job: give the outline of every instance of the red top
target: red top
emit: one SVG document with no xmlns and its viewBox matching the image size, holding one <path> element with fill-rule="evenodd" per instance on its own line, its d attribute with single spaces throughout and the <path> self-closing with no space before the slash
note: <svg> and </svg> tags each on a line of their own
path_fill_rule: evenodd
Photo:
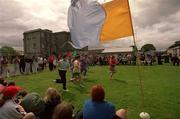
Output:
<svg viewBox="0 0 180 119">
<path fill-rule="evenodd" d="M 115 66 L 116 65 L 116 61 L 115 58 L 110 58 L 109 63 L 110 66 Z"/>
<path fill-rule="evenodd" d="M 53 63 L 54 59 L 54 57 L 55 56 L 51 55 L 48 57 L 48 61 L 51 63 Z"/>
</svg>

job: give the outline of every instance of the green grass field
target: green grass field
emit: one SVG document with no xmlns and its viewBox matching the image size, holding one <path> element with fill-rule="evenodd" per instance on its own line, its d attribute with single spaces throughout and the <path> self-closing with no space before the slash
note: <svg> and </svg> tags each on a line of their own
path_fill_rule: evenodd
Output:
<svg viewBox="0 0 180 119">
<path fill-rule="evenodd" d="M 68 80 L 68 86 L 69 92 L 62 92 L 62 85 L 53 83 L 53 79 L 59 78 L 57 71 L 50 72 L 46 71 L 36 74 L 26 76 L 26 75 L 23 76 L 13 77 L 8 80 L 12 80 L 16 81 L 16 84 L 21 86 L 29 92 L 37 92 L 43 96 L 45 91 L 49 87 L 55 87 L 61 94 L 63 100 L 69 101 L 74 105 L 76 110 L 82 109 L 83 104 L 85 100 L 89 98 L 89 91 L 91 86 L 95 84 L 101 84 L 105 87 L 106 95 L 106 100 L 107 100 L 115 104 L 117 109 L 124 108 L 128 110 L 128 119 L 139 119 L 139 112 L 144 111 L 150 113 L 152 119 L 180 119 L 180 92 L 179 94 L 180 88 L 180 67 L 175 67 L 167 65 L 160 66 L 142 66 L 141 71 L 143 83 L 144 95 L 144 110 L 142 110 L 141 101 L 141 97 L 139 81 L 138 72 L 136 66 L 117 66 L 117 72 L 115 75 L 113 80 L 108 80 L 108 67 L 104 66 L 100 67 L 101 66 L 90 67 L 87 78 L 84 82 L 85 87 L 81 88 L 74 84 L 69 81 L 70 77 L 70 73 L 67 74 Z"/>
</svg>

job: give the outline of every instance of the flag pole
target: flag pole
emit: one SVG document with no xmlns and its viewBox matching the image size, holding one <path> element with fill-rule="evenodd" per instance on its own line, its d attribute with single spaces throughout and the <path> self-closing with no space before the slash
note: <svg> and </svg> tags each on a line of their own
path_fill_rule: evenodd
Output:
<svg viewBox="0 0 180 119">
<path fill-rule="evenodd" d="M 130 6 L 129 1 L 130 0 L 127 0 L 128 4 L 128 6 L 129 12 L 128 12 L 130 17 L 130 21 L 132 28 L 133 37 L 134 47 L 137 59 L 138 73 L 140 85 L 141 99 L 141 107 L 143 111 L 144 109 L 144 95 L 143 86 L 142 77 L 140 69 L 140 59 L 138 54 L 138 50 L 136 42 L 136 39 L 134 31 L 132 19 Z M 137 51 L 136 49 L 137 47 Z"/>
</svg>

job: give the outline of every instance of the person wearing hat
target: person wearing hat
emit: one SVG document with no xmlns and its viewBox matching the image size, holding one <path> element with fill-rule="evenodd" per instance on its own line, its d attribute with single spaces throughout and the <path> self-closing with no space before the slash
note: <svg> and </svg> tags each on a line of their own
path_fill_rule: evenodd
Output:
<svg viewBox="0 0 180 119">
<path fill-rule="evenodd" d="M 0 97 L 0 119 L 35 119 L 35 115 L 32 113 L 26 113 L 24 110 L 24 108 L 15 102 L 15 97 L 19 90 L 20 92 L 21 88 L 17 86 L 8 86 L 4 88 L 2 93 L 2 97 Z"/>
</svg>

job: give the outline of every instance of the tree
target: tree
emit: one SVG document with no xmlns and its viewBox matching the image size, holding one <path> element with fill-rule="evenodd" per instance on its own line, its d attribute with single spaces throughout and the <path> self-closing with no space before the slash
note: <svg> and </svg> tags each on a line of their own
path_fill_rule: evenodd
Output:
<svg viewBox="0 0 180 119">
<path fill-rule="evenodd" d="M 144 44 L 146 45 L 142 46 L 141 51 L 144 52 L 151 51 L 152 50 L 156 50 L 155 46 L 152 44 Z"/>
<path fill-rule="evenodd" d="M 16 51 L 14 50 L 15 49 L 9 46 L 2 46 L 4 47 L 0 48 L 0 52 L 2 56 L 12 56 L 16 55 Z"/>
<path fill-rule="evenodd" d="M 169 47 L 170 48 L 172 48 L 180 46 L 180 41 L 176 41 L 174 44 Z"/>
</svg>

